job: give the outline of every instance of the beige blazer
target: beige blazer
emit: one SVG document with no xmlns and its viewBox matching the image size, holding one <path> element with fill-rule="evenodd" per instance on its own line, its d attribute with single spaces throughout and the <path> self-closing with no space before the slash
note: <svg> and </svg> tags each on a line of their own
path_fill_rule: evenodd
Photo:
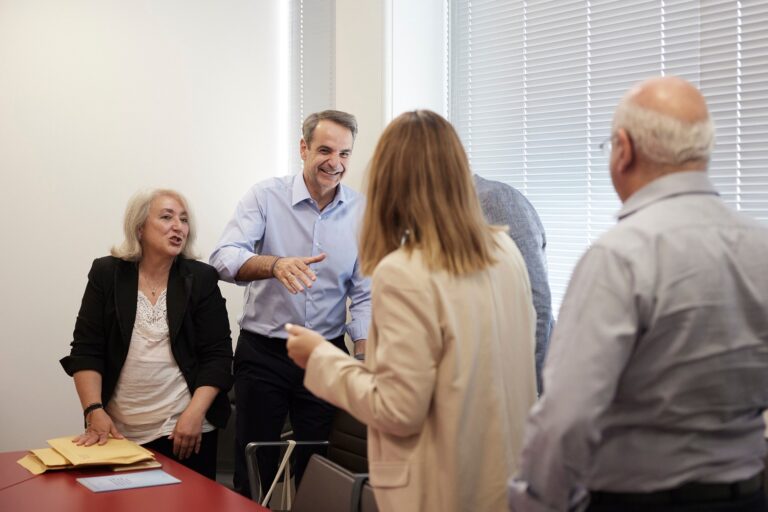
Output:
<svg viewBox="0 0 768 512">
<path fill-rule="evenodd" d="M 328 343 L 317 348 L 309 359 L 304 385 L 316 395 L 344 409 L 368 425 L 368 451 L 370 462 L 370 480 L 381 511 L 506 511 L 506 479 L 517 471 L 525 418 L 535 399 L 534 348 L 535 317 L 527 271 L 518 249 L 506 234 L 498 233 L 497 264 L 491 268 L 459 277 L 426 269 L 418 250 L 410 257 L 401 249 L 387 256 L 374 271 L 372 289 L 372 318 L 365 363 L 360 363 Z"/>
</svg>

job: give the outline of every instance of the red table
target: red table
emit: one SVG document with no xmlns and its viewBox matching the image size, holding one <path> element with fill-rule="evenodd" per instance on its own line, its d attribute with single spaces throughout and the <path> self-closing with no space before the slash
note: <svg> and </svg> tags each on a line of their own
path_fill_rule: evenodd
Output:
<svg viewBox="0 0 768 512">
<path fill-rule="evenodd" d="M 25 451 L 0 453 L 0 511 L 27 512 L 51 511 L 66 512 L 170 512 L 174 511 L 193 512 L 263 512 L 268 510 L 260 505 L 201 475 L 158 453 L 155 458 L 162 464 L 162 470 L 182 481 L 178 484 L 95 493 L 75 481 L 77 477 L 96 476 L 115 473 L 102 469 L 89 469 L 47 472 L 35 477 L 15 462 L 26 454 Z"/>
<path fill-rule="evenodd" d="M 10 452 L 8 453 L 0 453 L 0 493 L 4 489 L 36 477 L 15 462 L 24 456 L 27 452 Z"/>
</svg>

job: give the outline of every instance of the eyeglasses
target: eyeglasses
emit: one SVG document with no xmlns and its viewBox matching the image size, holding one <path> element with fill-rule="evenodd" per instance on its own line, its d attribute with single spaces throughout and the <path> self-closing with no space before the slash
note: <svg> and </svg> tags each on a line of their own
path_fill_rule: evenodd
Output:
<svg viewBox="0 0 768 512">
<path fill-rule="evenodd" d="M 613 136 L 612 135 L 607 138 L 601 143 L 600 143 L 598 147 L 602 154 L 607 157 L 610 156 L 612 148 L 612 140 Z"/>
</svg>

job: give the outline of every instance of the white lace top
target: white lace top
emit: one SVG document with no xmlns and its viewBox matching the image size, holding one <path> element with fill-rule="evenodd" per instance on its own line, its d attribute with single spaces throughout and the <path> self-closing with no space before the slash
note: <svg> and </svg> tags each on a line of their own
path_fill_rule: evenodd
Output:
<svg viewBox="0 0 768 512">
<path fill-rule="evenodd" d="M 128 353 L 113 395 L 106 408 L 118 430 L 129 439 L 141 445 L 172 433 L 178 419 L 191 400 L 191 395 L 183 376 L 172 354 L 167 316 L 167 300 L 166 291 L 162 292 L 154 307 L 143 293 L 138 291 L 136 316 Z M 211 432 L 215 428 L 204 418 L 202 432 Z"/>
</svg>

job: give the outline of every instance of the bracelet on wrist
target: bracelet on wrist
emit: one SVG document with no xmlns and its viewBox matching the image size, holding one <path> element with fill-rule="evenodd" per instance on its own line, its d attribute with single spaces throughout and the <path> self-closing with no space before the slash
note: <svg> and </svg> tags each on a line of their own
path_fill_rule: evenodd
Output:
<svg viewBox="0 0 768 512">
<path fill-rule="evenodd" d="M 88 405 L 83 411 L 84 421 L 85 428 L 87 429 L 89 424 L 88 419 L 90 414 L 94 411 L 98 409 L 103 409 L 103 404 L 99 402 L 95 402 Z"/>
<path fill-rule="evenodd" d="M 270 275 L 274 277 L 275 277 L 274 272 L 277 262 L 282 258 L 278 256 L 277 255 L 271 265 L 270 270 Z"/>
</svg>

